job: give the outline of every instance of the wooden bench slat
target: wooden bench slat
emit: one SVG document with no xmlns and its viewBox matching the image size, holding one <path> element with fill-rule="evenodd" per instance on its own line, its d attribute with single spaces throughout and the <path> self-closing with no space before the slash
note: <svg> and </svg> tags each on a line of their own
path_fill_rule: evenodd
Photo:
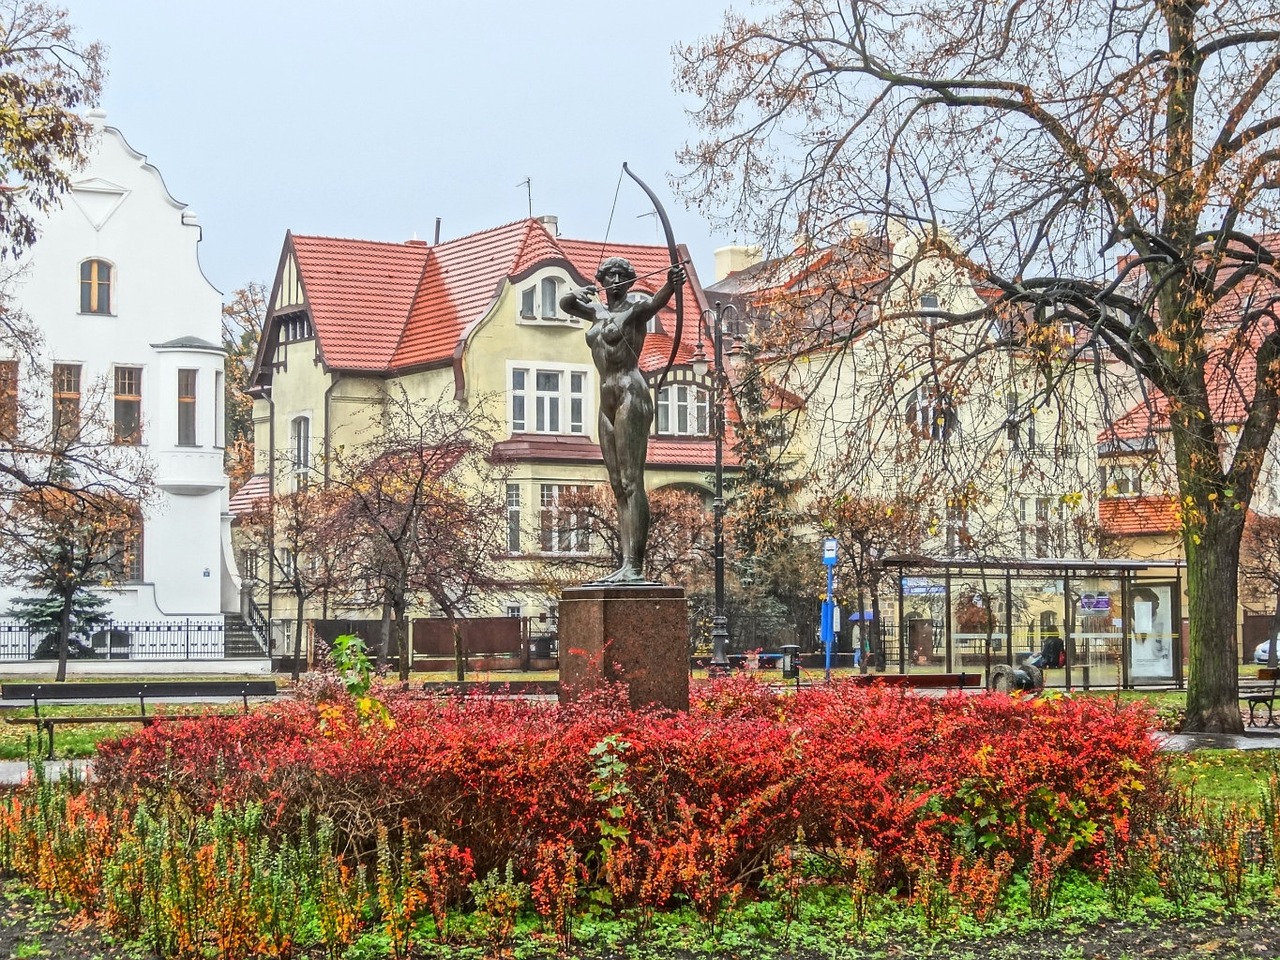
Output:
<svg viewBox="0 0 1280 960">
<path fill-rule="evenodd" d="M 1257 726 L 1255 715 L 1256 709 L 1260 706 L 1265 705 L 1267 709 L 1267 719 L 1265 726 L 1271 727 L 1276 726 L 1275 703 L 1277 696 L 1277 688 L 1280 683 L 1280 676 L 1269 681 L 1243 681 L 1239 684 L 1238 693 L 1238 699 L 1249 706 L 1249 727 Z"/>
<path fill-rule="evenodd" d="M 147 707 L 172 699 L 231 698 L 241 700 L 247 713 L 249 698 L 274 697 L 277 692 L 275 680 L 176 680 L 158 681 L 43 683 L 7 683 L 0 686 L 0 700 L 12 702 L 26 700 L 36 712 L 32 717 L 6 717 L 6 723 L 31 725 L 44 730 L 48 736 L 48 759 L 54 759 L 54 727 L 61 725 L 100 723 L 140 723 L 146 725 L 162 721 L 199 718 L 219 714 L 204 712 L 173 712 L 147 713 Z M 89 714 L 51 715 L 39 713 L 42 706 L 114 702 L 131 703 L 138 712 L 126 714 Z"/>
</svg>

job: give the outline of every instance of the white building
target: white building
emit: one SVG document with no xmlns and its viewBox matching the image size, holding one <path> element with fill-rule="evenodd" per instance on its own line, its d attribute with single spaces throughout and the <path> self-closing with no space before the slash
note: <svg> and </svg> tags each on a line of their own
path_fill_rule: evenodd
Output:
<svg viewBox="0 0 1280 960">
<path fill-rule="evenodd" d="M 96 110 L 87 117 L 98 133 L 88 165 L 72 174 L 72 187 L 41 227 L 39 239 L 22 260 L 12 286 L 13 299 L 44 336 L 43 353 L 55 392 L 78 394 L 100 384 L 114 412 L 116 434 L 141 431 L 127 439 L 154 463 L 158 492 L 143 515 L 142 548 L 116 588 L 105 593 L 117 622 L 148 623 L 196 620 L 213 632 L 221 632 L 224 614 L 240 611 L 239 580 L 231 553 L 227 480 L 224 470 L 224 352 L 221 346 L 221 296 L 201 272 L 197 248 L 202 232 L 195 215 L 170 195 L 158 171 Z M 20 390 L 51 387 L 20 382 Z M 11 586 L 0 603 L 15 595 Z"/>
</svg>

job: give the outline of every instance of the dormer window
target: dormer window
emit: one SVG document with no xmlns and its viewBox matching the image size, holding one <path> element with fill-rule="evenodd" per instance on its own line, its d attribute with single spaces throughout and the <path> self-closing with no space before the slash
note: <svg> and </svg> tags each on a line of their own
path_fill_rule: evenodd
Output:
<svg viewBox="0 0 1280 960">
<path fill-rule="evenodd" d="M 519 321 L 536 323 L 547 322 L 565 323 L 573 321 L 562 313 L 559 307 L 559 300 L 567 281 L 560 275 L 545 275 L 530 281 L 529 285 L 520 289 L 519 312 Z"/>
<path fill-rule="evenodd" d="M 108 315 L 112 313 L 111 300 L 112 266 L 107 261 L 98 259 L 84 260 L 80 265 L 80 312 L 84 314 L 93 314 Z"/>
<path fill-rule="evenodd" d="M 540 282 L 541 304 L 541 315 L 543 319 L 558 319 L 559 281 L 554 277 L 546 277 Z"/>
</svg>

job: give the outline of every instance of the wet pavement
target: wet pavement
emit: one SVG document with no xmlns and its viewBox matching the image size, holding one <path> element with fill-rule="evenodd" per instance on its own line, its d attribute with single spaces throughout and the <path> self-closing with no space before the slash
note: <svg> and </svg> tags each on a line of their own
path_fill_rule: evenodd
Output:
<svg viewBox="0 0 1280 960">
<path fill-rule="evenodd" d="M 89 760 L 56 760 L 44 762 L 46 775 L 51 779 L 59 779 L 69 771 L 73 770 L 81 776 L 86 775 L 89 769 Z M 0 786 L 21 784 L 27 777 L 29 766 L 26 761 L 0 761 Z"/>
<path fill-rule="evenodd" d="M 1280 728 L 1259 728 L 1251 730 L 1247 729 L 1243 735 L 1215 734 L 1175 734 L 1159 733 L 1155 735 L 1160 742 L 1162 749 L 1171 752 L 1187 752 L 1205 749 L 1221 749 L 1254 750 L 1265 749 L 1280 750 Z"/>
</svg>

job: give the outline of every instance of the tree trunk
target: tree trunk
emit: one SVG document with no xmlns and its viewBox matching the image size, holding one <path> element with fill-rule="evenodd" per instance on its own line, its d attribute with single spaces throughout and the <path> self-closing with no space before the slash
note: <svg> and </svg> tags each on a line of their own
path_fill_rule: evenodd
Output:
<svg viewBox="0 0 1280 960">
<path fill-rule="evenodd" d="M 67 665 L 69 654 L 69 639 L 72 609 L 74 594 L 63 596 L 59 622 L 58 655 L 58 666 L 55 681 L 60 682 L 66 681 Z"/>
<path fill-rule="evenodd" d="M 1189 732 L 1222 733 L 1243 733 L 1243 723 L 1238 704 L 1239 660 L 1236 641 L 1237 577 L 1240 543 L 1243 530 L 1243 510 L 1215 509 L 1207 514 L 1202 529 L 1184 531 L 1183 537 L 1187 560 L 1187 580 L 1190 660 L 1185 729 Z"/>
<path fill-rule="evenodd" d="M 449 621 L 454 642 L 456 680 L 460 683 L 466 680 L 466 654 L 462 632 L 459 623 L 452 613 L 446 612 Z"/>
<path fill-rule="evenodd" d="M 407 604 L 396 606 L 395 613 L 398 661 L 398 677 L 403 682 L 407 682 L 410 676 L 411 660 L 411 649 L 409 633 L 409 625 L 407 621 Z"/>
<path fill-rule="evenodd" d="M 295 622 L 295 632 L 293 652 L 293 663 L 291 673 L 291 679 L 296 683 L 300 678 L 304 623 L 304 600 L 299 595 L 297 612 Z"/>
<path fill-rule="evenodd" d="M 391 645 L 391 637 L 392 619 L 390 602 L 385 599 L 382 608 L 380 637 L 376 657 L 376 667 L 383 670 L 388 662 Z"/>
</svg>

